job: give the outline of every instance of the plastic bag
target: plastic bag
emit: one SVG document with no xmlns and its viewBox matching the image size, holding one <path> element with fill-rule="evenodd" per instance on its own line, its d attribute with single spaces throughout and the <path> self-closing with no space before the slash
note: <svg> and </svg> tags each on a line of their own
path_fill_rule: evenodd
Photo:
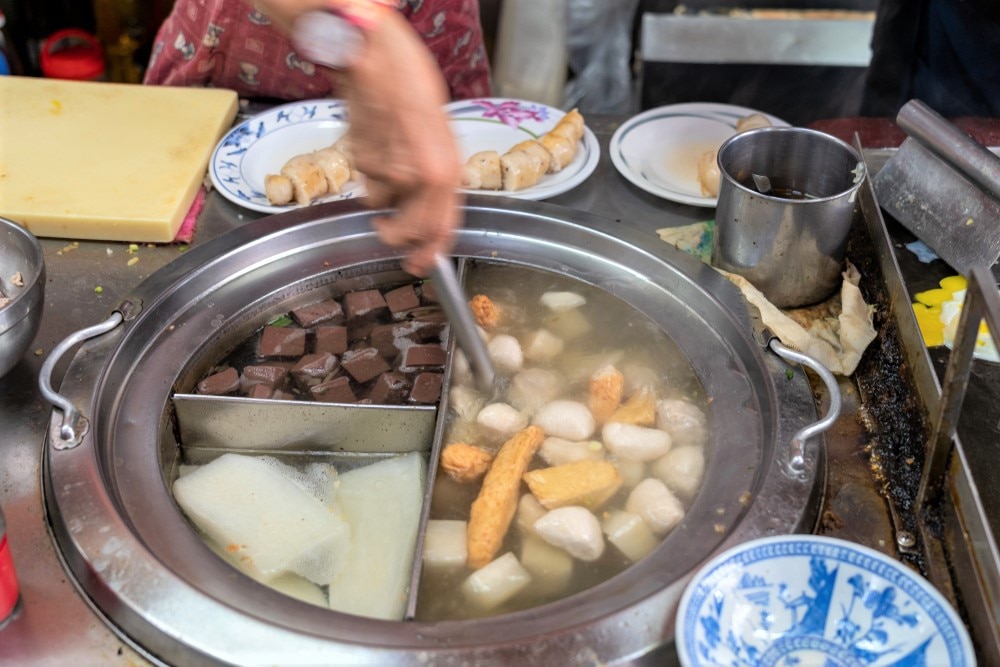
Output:
<svg viewBox="0 0 1000 667">
<path fill-rule="evenodd" d="M 565 110 L 576 107 L 583 113 L 629 113 L 632 105 L 632 80 L 630 64 L 632 49 L 632 28 L 638 0 L 568 0 L 567 46 L 569 67 L 574 78 L 565 86 L 562 105 Z"/>
</svg>

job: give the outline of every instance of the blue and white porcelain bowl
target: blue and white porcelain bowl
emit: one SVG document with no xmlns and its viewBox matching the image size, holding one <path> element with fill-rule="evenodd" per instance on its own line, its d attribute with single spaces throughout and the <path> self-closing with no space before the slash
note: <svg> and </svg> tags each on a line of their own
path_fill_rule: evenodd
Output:
<svg viewBox="0 0 1000 667">
<path fill-rule="evenodd" d="M 812 665 L 831 667 L 975 666 L 976 661 L 970 638 L 959 616 L 937 590 L 925 579 L 905 565 L 874 550 L 839 539 L 806 535 L 789 535 L 752 540 L 718 555 L 697 573 L 682 595 L 676 623 L 676 645 L 681 664 L 687 667 L 786 667 Z"/>
</svg>

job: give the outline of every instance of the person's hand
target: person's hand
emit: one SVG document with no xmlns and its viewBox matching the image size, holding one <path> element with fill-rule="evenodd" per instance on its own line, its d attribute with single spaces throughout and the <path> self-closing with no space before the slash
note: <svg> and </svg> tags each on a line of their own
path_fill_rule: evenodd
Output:
<svg viewBox="0 0 1000 667">
<path fill-rule="evenodd" d="M 408 247 L 409 253 L 403 264 L 404 271 L 425 276 L 433 265 L 435 253 L 448 253 L 455 229 L 461 225 L 460 164 L 454 138 L 442 107 L 448 100 L 447 88 L 436 62 L 417 34 L 401 14 L 390 12 L 369 32 L 361 55 L 347 72 L 347 98 L 351 121 L 351 150 L 358 170 L 366 175 L 370 206 L 377 208 L 389 206 L 397 208 L 393 214 L 377 218 L 373 223 L 381 239 L 389 245 Z"/>
<path fill-rule="evenodd" d="M 350 139 L 352 156 L 358 170 L 367 177 L 368 203 L 373 208 L 393 207 L 397 210 L 372 222 L 381 239 L 389 245 L 409 248 L 403 264 L 404 270 L 423 277 L 433 266 L 435 253 L 449 252 L 455 231 L 461 224 L 460 164 L 455 142 L 442 107 L 448 102 L 448 90 L 437 63 L 422 40 L 400 13 L 387 10 L 372 29 L 366 32 L 362 51 L 345 73 L 331 73 L 344 88 L 351 119 Z M 326 0 L 257 0 L 260 6 L 277 25 L 287 31 L 305 11 L 324 8 Z"/>
</svg>

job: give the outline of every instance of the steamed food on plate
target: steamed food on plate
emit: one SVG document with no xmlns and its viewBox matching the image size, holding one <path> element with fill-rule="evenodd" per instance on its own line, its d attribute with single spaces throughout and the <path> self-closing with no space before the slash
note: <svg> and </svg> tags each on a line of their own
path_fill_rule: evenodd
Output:
<svg viewBox="0 0 1000 667">
<path fill-rule="evenodd" d="M 462 188 L 470 189 L 518 191 L 536 185 L 544 175 L 558 173 L 573 160 L 584 133 L 584 117 L 574 108 L 562 117 L 553 129 L 537 139 L 529 139 L 516 144 L 501 155 L 497 150 L 488 150 L 475 153 L 467 161 L 462 170 Z"/>
<path fill-rule="evenodd" d="M 707 197 L 717 197 L 719 193 L 720 180 L 721 176 L 717 163 L 718 147 L 714 150 L 706 151 L 699 157 L 697 165 L 698 178 L 702 196 Z M 769 119 L 761 114 L 752 114 L 737 120 L 735 128 L 737 133 L 739 133 L 772 125 Z"/>
<path fill-rule="evenodd" d="M 280 172 L 265 175 L 265 193 L 270 203 L 277 206 L 287 205 L 293 202 L 302 206 L 308 205 L 314 200 L 329 194 L 339 194 L 348 181 L 357 180 L 361 177 L 355 170 L 347 137 L 345 136 L 329 147 L 292 157 L 281 167 Z"/>
</svg>

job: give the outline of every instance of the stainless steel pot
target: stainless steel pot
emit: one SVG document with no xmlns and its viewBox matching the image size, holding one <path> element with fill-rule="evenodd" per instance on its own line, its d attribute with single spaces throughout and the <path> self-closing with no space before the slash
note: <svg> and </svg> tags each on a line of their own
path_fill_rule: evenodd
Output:
<svg viewBox="0 0 1000 667">
<path fill-rule="evenodd" d="M 808 381 L 798 367 L 789 367 L 751 335 L 751 319 L 736 289 L 712 269 L 653 238 L 603 219 L 546 204 L 502 199 L 471 198 L 455 250 L 457 256 L 558 272 L 603 289 L 632 305 L 669 335 L 689 359 L 709 395 L 713 433 L 704 486 L 684 522 L 653 553 L 616 577 L 570 598 L 529 610 L 486 619 L 429 623 L 377 621 L 328 611 L 288 598 L 242 575 L 212 553 L 179 511 L 167 486 L 178 456 L 169 401 L 173 392 L 187 390 L 225 345 L 238 341 L 315 290 L 347 280 L 358 286 L 385 272 L 398 272 L 399 251 L 380 244 L 369 226 L 372 213 L 351 202 L 319 206 L 256 221 L 189 252 L 146 280 L 109 320 L 84 334 L 59 390 L 60 409 L 53 412 L 45 456 L 45 499 L 57 546 L 79 588 L 111 625 L 154 660 L 175 664 L 611 664 L 652 659 L 672 644 L 674 612 L 685 583 L 697 567 L 719 550 L 757 536 L 812 530 L 822 489 L 822 452 L 814 447 L 792 454 L 788 443 L 817 416 Z M 72 339 L 43 366 L 43 387 L 61 352 L 80 342 Z"/>
</svg>

